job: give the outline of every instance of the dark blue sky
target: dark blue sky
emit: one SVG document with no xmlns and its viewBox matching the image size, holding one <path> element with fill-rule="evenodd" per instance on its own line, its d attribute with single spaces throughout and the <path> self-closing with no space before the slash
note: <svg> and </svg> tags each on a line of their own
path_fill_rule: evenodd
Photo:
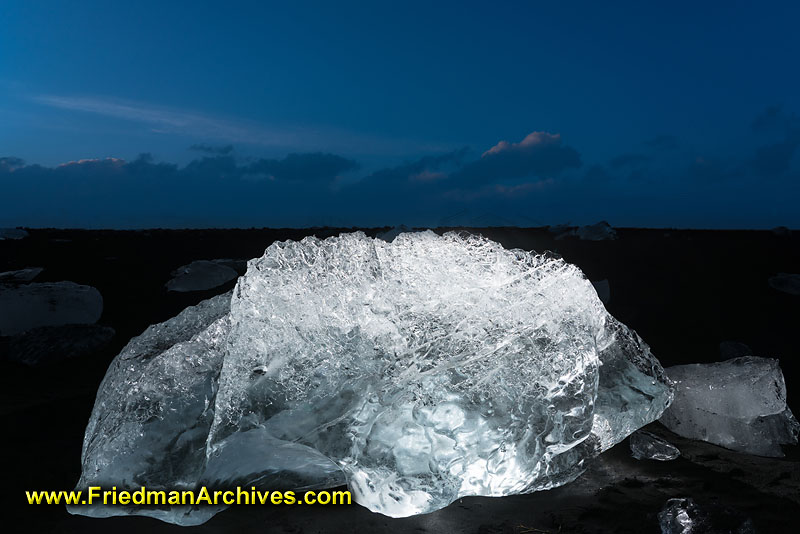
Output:
<svg viewBox="0 0 800 534">
<path fill-rule="evenodd" d="M 108 227 L 504 224 L 530 225 L 606 221 L 619 226 L 734 227 L 800 226 L 800 36 L 798 2 L 630 2 L 609 4 L 597 2 L 149 2 L 70 2 L 7 0 L 0 5 L 0 211 L 0 225 Z"/>
</svg>

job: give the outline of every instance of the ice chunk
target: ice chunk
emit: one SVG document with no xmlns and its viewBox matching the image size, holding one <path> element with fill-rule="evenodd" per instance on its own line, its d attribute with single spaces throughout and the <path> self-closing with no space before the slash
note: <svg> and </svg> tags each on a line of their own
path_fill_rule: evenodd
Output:
<svg viewBox="0 0 800 534">
<path fill-rule="evenodd" d="M 189 308 L 170 320 L 147 328 L 143 334 L 131 340 L 111 364 L 99 388 L 94 408 L 85 435 L 82 453 L 82 472 L 78 487 L 101 486 L 108 489 L 113 486 L 172 490 L 195 489 L 206 462 L 205 444 L 213 417 L 216 383 L 224 353 L 224 336 L 229 328 L 230 291 Z M 186 525 L 203 523 L 221 509 L 212 507 L 132 508 L 99 505 L 67 507 L 71 512 L 99 517 L 130 514 L 152 516 L 163 520 Z"/>
<path fill-rule="evenodd" d="M 512 250 L 480 237 L 427 233 L 400 234 L 390 243 L 357 233 L 321 240 L 314 237 L 270 245 L 263 257 L 251 261 L 233 293 L 206 302 L 132 340 L 112 364 L 100 389 L 84 443 L 82 479 L 77 486 L 104 485 L 190 488 L 202 483 L 288 489 L 323 488 L 346 482 L 358 503 L 385 515 L 402 516 L 433 511 L 467 495 L 506 495 L 552 488 L 577 478 L 588 460 L 660 416 L 671 399 L 671 388 L 657 360 L 638 336 L 607 314 L 591 284 L 577 268 L 559 259 Z M 209 510 L 97 509 L 76 506 L 71 511 L 92 515 L 139 513 L 182 524 L 194 524 L 208 518 Z"/>
<path fill-rule="evenodd" d="M 595 224 L 583 226 L 577 228 L 575 235 L 582 240 L 598 241 L 605 240 L 612 240 L 617 238 L 616 231 L 605 221 L 601 221 Z"/>
<path fill-rule="evenodd" d="M 25 331 L 9 338 L 7 349 L 7 359 L 32 366 L 48 364 L 67 359 L 79 357 L 100 349 L 109 343 L 115 333 L 114 329 L 106 326 L 94 325 L 64 325 L 58 326 L 41 327 Z"/>
<path fill-rule="evenodd" d="M 662 534 L 755 534 L 756 531 L 750 519 L 734 509 L 718 504 L 711 504 L 700 507 L 692 498 L 674 498 L 669 500 L 658 515 Z"/>
<path fill-rule="evenodd" d="M 787 294 L 796 295 L 800 295 L 800 274 L 780 273 L 769 278 L 769 284 L 772 288 Z"/>
<path fill-rule="evenodd" d="M 665 440 L 649 432 L 642 430 L 638 430 L 631 435 L 629 440 L 632 456 L 637 459 L 643 459 L 663 461 L 674 460 L 680 456 L 680 452 L 676 447 Z"/>
<path fill-rule="evenodd" d="M 800 427 L 786 403 L 786 387 L 778 360 L 748 356 L 715 363 L 672 366 L 666 370 L 667 374 L 676 384 L 675 400 L 661 418 L 661 423 L 674 432 L 684 437 L 706 441 L 734 450 L 758 455 L 778 457 L 783 456 L 780 444 L 796 444 Z"/>
<path fill-rule="evenodd" d="M 29 234 L 26 230 L 18 228 L 0 228 L 0 240 L 17 240 L 22 239 L 28 237 Z"/>
<path fill-rule="evenodd" d="M 41 326 L 55 326 L 67 324 L 91 324 L 96 322 L 102 314 L 103 304 L 102 296 L 96 288 L 65 281 L 52 283 L 33 283 L 16 287 L 4 287 L 0 284 L 0 335 L 11 335 Z"/>
<path fill-rule="evenodd" d="M 791 231 L 788 227 L 784 226 L 779 226 L 771 229 L 772 234 L 777 236 L 784 237 L 790 236 L 792 232 Z"/>
<path fill-rule="evenodd" d="M 595 241 L 612 240 L 617 238 L 617 232 L 605 221 L 601 221 L 592 225 L 588 225 L 572 228 L 561 226 L 550 227 L 551 233 L 556 233 L 556 239 L 562 239 L 566 237 L 576 237 L 582 240 Z"/>
<path fill-rule="evenodd" d="M 0 273 L 0 284 L 15 284 L 32 281 L 37 276 L 45 269 L 38 267 L 34 267 L 32 268 L 28 268 Z"/>
<path fill-rule="evenodd" d="M 239 274 L 230 266 L 226 265 L 222 262 L 203 260 L 199 260 L 180 267 L 172 272 L 173 278 L 167 282 L 166 286 L 169 291 L 183 292 L 207 290 L 220 286 L 236 278 Z"/>
</svg>

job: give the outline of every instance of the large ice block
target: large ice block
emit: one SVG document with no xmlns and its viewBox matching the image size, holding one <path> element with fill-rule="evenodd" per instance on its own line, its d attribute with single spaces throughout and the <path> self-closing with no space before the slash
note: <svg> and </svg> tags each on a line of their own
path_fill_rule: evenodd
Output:
<svg viewBox="0 0 800 534">
<path fill-rule="evenodd" d="M 551 488 L 576 479 L 589 459 L 660 416 L 671 399 L 671 389 L 659 363 L 638 336 L 607 313 L 592 286 L 578 268 L 559 259 L 505 248 L 482 237 L 427 232 L 399 235 L 391 243 L 356 233 L 327 238 L 273 243 L 261 258 L 252 260 L 232 294 L 207 301 L 133 339 L 112 364 L 98 394 L 84 443 L 81 489 L 91 484 L 156 488 L 191 488 L 201 484 L 302 490 L 348 484 L 356 501 L 376 512 L 396 517 L 431 512 L 467 495 L 499 496 Z M 138 513 L 182 524 L 202 523 L 215 509 L 95 509 L 77 506 L 72 512 L 93 515 Z"/>
</svg>

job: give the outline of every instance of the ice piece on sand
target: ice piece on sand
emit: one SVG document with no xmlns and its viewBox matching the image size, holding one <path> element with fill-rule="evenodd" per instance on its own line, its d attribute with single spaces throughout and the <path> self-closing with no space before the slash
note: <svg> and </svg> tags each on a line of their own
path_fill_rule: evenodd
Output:
<svg viewBox="0 0 800 534">
<path fill-rule="evenodd" d="M 607 240 L 612 240 L 617 238 L 617 232 L 605 221 L 601 221 L 592 225 L 581 226 L 576 229 L 575 235 L 582 240 L 598 241 Z"/>
<path fill-rule="evenodd" d="M 680 452 L 676 447 L 665 440 L 649 432 L 640 429 L 632 434 L 629 439 L 632 456 L 637 459 L 642 459 L 664 461 L 674 460 L 680 456 Z"/>
<path fill-rule="evenodd" d="M 17 228 L 0 228 L 0 241 L 5 240 L 17 240 L 22 239 L 28 237 L 29 234 L 26 230 Z"/>
<path fill-rule="evenodd" d="M 205 260 L 199 260 L 180 267 L 172 272 L 173 278 L 166 283 L 166 287 L 170 291 L 182 292 L 197 291 L 212 289 L 220 286 L 236 278 L 238 274 L 233 268 L 221 262 Z"/>
<path fill-rule="evenodd" d="M 659 512 L 658 517 L 662 534 L 724 534 L 755 534 L 756 531 L 751 520 L 741 513 L 729 507 L 717 504 L 710 504 L 700 507 L 692 498 L 674 498 L 668 500 L 663 509 Z"/>
<path fill-rule="evenodd" d="M 769 284 L 772 288 L 787 294 L 796 295 L 800 295 L 800 274 L 780 273 L 769 278 Z"/>
<path fill-rule="evenodd" d="M 716 363 L 680 365 L 667 368 L 665 373 L 676 383 L 675 398 L 671 406 L 664 413 L 660 420 L 667 428 L 684 437 L 702 440 L 734 450 L 763 456 L 782 457 L 781 444 L 796 444 L 800 427 L 786 403 L 786 387 L 778 360 L 751 356 L 747 356 Z"/>
<path fill-rule="evenodd" d="M 576 227 L 558 226 L 550 227 L 549 231 L 555 235 L 555 239 L 563 239 L 569 237 L 576 237 L 582 240 L 595 241 L 612 240 L 617 238 L 617 233 L 605 220 L 594 224 Z"/>
<path fill-rule="evenodd" d="M 776 236 L 785 237 L 790 236 L 792 232 L 791 231 L 788 227 L 784 226 L 779 226 L 771 229 L 771 233 Z"/>
<path fill-rule="evenodd" d="M 34 267 L 32 268 L 28 268 L 0 273 L 0 284 L 17 284 L 31 281 L 43 271 L 44 269 L 40 267 Z"/>
<path fill-rule="evenodd" d="M 119 485 L 152 488 L 196 488 L 201 484 L 309 490 L 347 483 L 356 502 L 384 515 L 405 516 L 433 511 L 468 495 L 502 496 L 551 488 L 574 480 L 593 457 L 659 417 L 673 396 L 660 364 L 636 334 L 610 316 L 579 269 L 559 259 L 504 248 L 484 238 L 456 234 L 402 233 L 390 243 L 359 232 L 321 240 L 314 237 L 272 244 L 261 258 L 252 260 L 233 292 L 204 302 L 132 340 L 111 365 L 100 388 L 84 441 L 82 477 L 77 487 Z M 76 507 L 71 512 L 91 515 L 141 514 L 181 524 L 195 524 L 206 520 L 215 510 L 180 509 L 170 514 L 161 509 Z"/>
<path fill-rule="evenodd" d="M 67 281 L 51 283 L 33 283 L 14 287 L 0 286 L 0 335 L 11 335 L 41 326 L 55 326 L 67 324 L 93 324 L 100 318 L 103 308 L 103 298 L 96 288 Z"/>
</svg>

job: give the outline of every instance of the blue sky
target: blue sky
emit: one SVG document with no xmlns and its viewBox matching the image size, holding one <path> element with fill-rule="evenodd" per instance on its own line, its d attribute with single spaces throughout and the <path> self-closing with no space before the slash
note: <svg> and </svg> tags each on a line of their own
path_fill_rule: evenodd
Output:
<svg viewBox="0 0 800 534">
<path fill-rule="evenodd" d="M 602 219 L 621 226 L 734 227 L 800 226 L 800 68 L 799 5 L 795 2 L 624 3 L 456 2 L 68 2 L 7 0 L 0 5 L 0 154 L 0 225 L 115 227 L 386 225 L 587 223 Z"/>
</svg>

